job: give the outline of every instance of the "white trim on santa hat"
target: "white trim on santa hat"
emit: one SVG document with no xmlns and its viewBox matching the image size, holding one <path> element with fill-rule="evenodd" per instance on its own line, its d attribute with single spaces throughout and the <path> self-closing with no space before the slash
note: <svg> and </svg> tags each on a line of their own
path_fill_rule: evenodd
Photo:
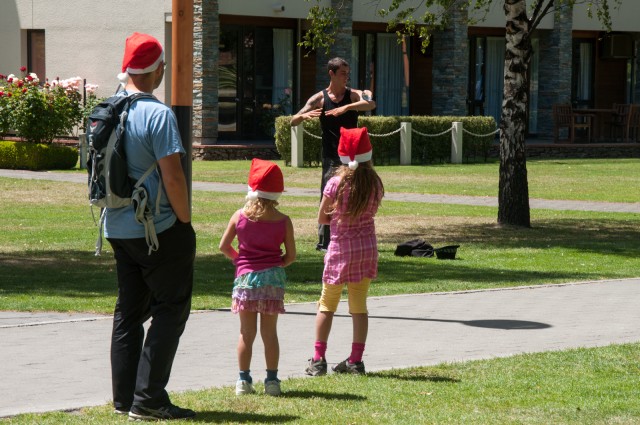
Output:
<svg viewBox="0 0 640 425">
<path fill-rule="evenodd" d="M 259 198 L 262 198 L 276 201 L 282 194 L 281 192 L 268 192 L 259 190 L 255 191 L 254 192 L 250 186 L 248 186 L 248 192 L 246 198 L 248 200 L 255 200 Z"/>
<path fill-rule="evenodd" d="M 354 157 L 353 162 L 349 156 L 340 156 L 340 159 L 343 164 L 348 165 L 350 169 L 355 170 L 358 166 L 359 163 L 370 161 L 372 158 L 372 149 L 371 151 L 356 155 Z"/>
<path fill-rule="evenodd" d="M 127 66 L 126 73 L 131 74 L 143 74 L 154 71 L 158 68 L 159 64 L 164 61 L 164 50 L 162 50 L 161 54 L 155 62 L 147 67 L 142 69 L 133 69 Z"/>
</svg>

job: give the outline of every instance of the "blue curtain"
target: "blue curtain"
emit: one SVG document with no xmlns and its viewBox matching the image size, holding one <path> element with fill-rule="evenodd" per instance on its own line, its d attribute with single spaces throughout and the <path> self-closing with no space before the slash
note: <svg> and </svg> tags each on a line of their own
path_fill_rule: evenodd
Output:
<svg viewBox="0 0 640 425">
<path fill-rule="evenodd" d="M 488 116 L 493 116 L 498 124 L 500 123 L 503 97 L 504 77 L 504 68 L 506 41 L 504 37 L 487 37 L 486 78 L 485 90 L 486 100 L 486 105 L 485 114 Z"/>
<path fill-rule="evenodd" d="M 579 48 L 579 71 L 577 77 L 577 85 L 576 100 L 578 101 L 578 105 L 582 107 L 588 107 L 592 97 L 591 89 L 592 75 L 592 43 L 580 43 Z"/>
<path fill-rule="evenodd" d="M 292 44 L 293 30 L 287 29 L 273 29 L 273 40 L 274 58 L 273 63 L 272 100 L 272 104 L 281 103 L 286 96 L 288 91 L 290 97 L 293 78 L 293 49 Z M 284 103 L 286 114 L 291 114 L 291 102 Z"/>
<path fill-rule="evenodd" d="M 539 40 L 536 38 L 532 38 L 532 44 L 533 54 L 531 58 L 530 69 L 531 81 L 530 79 L 529 108 L 529 133 L 537 133 L 538 113 L 538 86 L 539 60 L 540 56 L 539 51 Z"/>
<path fill-rule="evenodd" d="M 376 114 L 384 116 L 401 115 L 403 112 L 402 103 L 403 93 L 405 90 L 403 64 L 402 47 L 397 41 L 397 36 L 394 34 L 377 34 L 376 67 L 375 84 L 376 88 L 375 93 L 377 107 L 376 108 Z"/>
<path fill-rule="evenodd" d="M 362 90 L 362 87 L 358 87 L 359 65 L 359 36 L 352 36 L 352 58 L 346 60 L 350 63 L 350 80 L 348 84 L 349 87 L 354 87 L 358 89 Z"/>
</svg>

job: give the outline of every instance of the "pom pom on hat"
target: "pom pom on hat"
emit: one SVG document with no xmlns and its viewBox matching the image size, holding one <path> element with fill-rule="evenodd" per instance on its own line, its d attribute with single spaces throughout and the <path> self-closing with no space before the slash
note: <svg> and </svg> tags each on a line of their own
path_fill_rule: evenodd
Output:
<svg viewBox="0 0 640 425">
<path fill-rule="evenodd" d="M 371 160 L 372 156 L 372 147 L 368 133 L 367 127 L 348 129 L 341 127 L 340 130 L 340 136 L 338 148 L 338 154 L 343 164 L 347 164 L 350 169 L 354 170 L 358 168 L 359 163 Z"/>
<path fill-rule="evenodd" d="M 277 200 L 284 190 L 284 180 L 282 172 L 278 165 L 269 161 L 253 158 L 249 174 L 247 200 L 254 200 L 258 198 L 262 198 L 272 200 Z"/>
<path fill-rule="evenodd" d="M 142 74 L 155 71 L 164 59 L 164 51 L 160 42 L 155 38 L 147 34 L 136 32 L 126 39 L 124 56 L 121 69 L 122 73 L 118 75 L 118 79 L 122 82 L 126 82 L 129 74 Z"/>
</svg>

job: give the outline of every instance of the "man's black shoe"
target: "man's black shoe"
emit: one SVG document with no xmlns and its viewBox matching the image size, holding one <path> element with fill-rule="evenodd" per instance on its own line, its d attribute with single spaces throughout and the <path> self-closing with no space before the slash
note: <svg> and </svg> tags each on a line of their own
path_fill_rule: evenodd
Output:
<svg viewBox="0 0 640 425">
<path fill-rule="evenodd" d="M 195 417 L 197 413 L 192 410 L 178 407 L 170 403 L 169 405 L 161 407 L 155 409 L 142 406 L 132 406 L 129 415 L 129 419 L 136 421 L 150 420 L 169 419 L 167 420 L 176 419 L 182 419 Z"/>
</svg>

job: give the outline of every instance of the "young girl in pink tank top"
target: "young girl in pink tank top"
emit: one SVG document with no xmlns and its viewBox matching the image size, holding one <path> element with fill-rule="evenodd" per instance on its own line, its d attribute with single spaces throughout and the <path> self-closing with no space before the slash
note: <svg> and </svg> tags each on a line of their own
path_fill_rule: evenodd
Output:
<svg viewBox="0 0 640 425">
<path fill-rule="evenodd" d="M 265 393 L 269 395 L 281 395 L 280 382 L 277 376 L 279 357 L 279 345 L 277 333 L 277 324 L 278 314 L 284 313 L 284 294 L 286 279 L 284 268 L 295 260 L 296 252 L 293 227 L 290 218 L 277 210 L 277 199 L 284 190 L 283 174 L 275 163 L 253 158 L 249 176 L 249 188 L 246 204 L 232 216 L 219 244 L 219 248 L 225 256 L 233 261 L 236 267 L 232 298 L 232 312 L 240 316 L 240 334 L 237 350 L 240 375 L 236 385 L 236 395 L 255 393 L 250 372 L 252 348 L 257 332 L 257 320 L 259 314 L 261 323 L 260 330 L 265 349 L 265 358 L 267 369 L 267 375 L 264 384 Z M 237 236 L 238 242 L 238 249 L 233 248 L 232 243 Z M 285 249 L 284 254 L 281 248 L 283 244 Z"/>
</svg>

